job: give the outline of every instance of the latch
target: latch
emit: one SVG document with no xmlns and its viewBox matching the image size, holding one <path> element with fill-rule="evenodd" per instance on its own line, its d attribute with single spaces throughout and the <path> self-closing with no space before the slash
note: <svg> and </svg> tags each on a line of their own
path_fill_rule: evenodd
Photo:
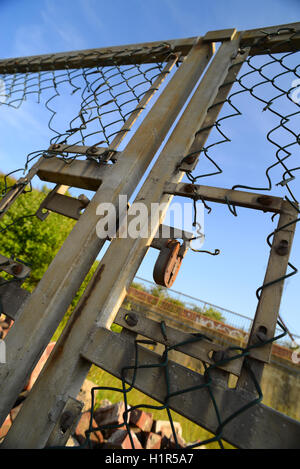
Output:
<svg viewBox="0 0 300 469">
<path fill-rule="evenodd" d="M 182 263 L 184 257 L 190 246 L 190 240 L 193 239 L 193 234 L 185 232 L 181 230 L 161 225 L 158 233 L 153 239 L 153 240 L 150 246 L 160 250 L 160 252 L 154 267 L 153 275 L 154 281 L 158 284 L 168 288 L 172 286 L 176 278 Z M 166 229 L 170 230 L 170 237 L 168 238 L 163 237 L 164 232 Z M 176 238 L 183 239 L 182 245 Z"/>
</svg>

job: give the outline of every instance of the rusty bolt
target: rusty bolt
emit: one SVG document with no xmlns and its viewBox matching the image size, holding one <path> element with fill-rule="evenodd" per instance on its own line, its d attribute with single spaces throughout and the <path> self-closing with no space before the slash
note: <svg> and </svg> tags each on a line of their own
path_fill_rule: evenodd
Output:
<svg viewBox="0 0 300 469">
<path fill-rule="evenodd" d="M 23 265 L 19 264 L 14 264 L 13 266 L 12 264 L 11 270 L 14 276 L 15 275 L 20 275 L 22 273 L 23 269 Z"/>
<path fill-rule="evenodd" d="M 88 197 L 83 194 L 81 194 L 77 197 L 79 198 L 77 199 L 81 201 L 83 206 L 85 207 L 89 204 L 90 200 Z"/>
<path fill-rule="evenodd" d="M 125 320 L 127 324 L 131 327 L 137 326 L 138 320 L 137 316 L 133 313 L 127 313 L 125 316 Z"/>
<path fill-rule="evenodd" d="M 194 192 L 195 188 L 196 187 L 192 184 L 186 184 L 184 187 L 184 191 L 190 193 Z"/>
<path fill-rule="evenodd" d="M 273 199 L 271 197 L 267 196 L 261 196 L 257 198 L 257 202 L 264 206 L 270 206 L 272 202 Z"/>
<path fill-rule="evenodd" d="M 95 147 L 91 147 L 91 149 L 90 147 L 88 151 L 93 154 L 97 153 L 98 149 Z"/>
<path fill-rule="evenodd" d="M 74 420 L 74 416 L 72 412 L 70 411 L 65 411 L 62 415 L 60 419 L 60 428 L 63 433 L 67 433 L 66 432 L 71 426 Z"/>
<path fill-rule="evenodd" d="M 276 248 L 276 253 L 281 256 L 288 254 L 288 246 L 289 244 L 287 240 L 281 240 Z"/>
<path fill-rule="evenodd" d="M 182 161 L 182 163 L 191 164 L 195 162 L 197 157 L 196 155 L 188 155 L 190 156 L 186 156 Z"/>
<path fill-rule="evenodd" d="M 227 354 L 225 350 L 217 350 L 219 351 L 214 351 L 212 355 L 212 359 L 215 363 L 218 362 L 225 360 L 228 358 Z"/>
<path fill-rule="evenodd" d="M 261 342 L 265 342 L 267 339 L 267 328 L 261 325 L 256 333 L 256 335 L 257 339 Z"/>
</svg>

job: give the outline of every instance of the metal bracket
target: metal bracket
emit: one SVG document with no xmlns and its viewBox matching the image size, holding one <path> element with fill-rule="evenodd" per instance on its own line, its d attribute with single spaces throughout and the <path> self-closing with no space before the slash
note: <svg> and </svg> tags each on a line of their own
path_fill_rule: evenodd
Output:
<svg viewBox="0 0 300 469">
<path fill-rule="evenodd" d="M 28 276 L 31 271 L 30 267 L 24 264 L 19 260 L 18 259 L 14 260 L 13 258 L 8 258 L 2 255 L 0 255 L 0 271 L 3 271 L 13 276 L 17 279 L 24 279 Z"/>
<path fill-rule="evenodd" d="M 17 280 L 4 285 L 0 286 L 0 311 L 4 314 L 11 319 L 15 321 L 19 315 L 20 308 L 30 295 L 28 291 L 20 287 L 21 280 Z"/>
<path fill-rule="evenodd" d="M 83 194 L 78 197 L 78 199 L 71 197 L 66 196 L 61 193 L 61 187 L 68 189 L 68 186 L 63 186 L 57 185 L 46 197 L 40 206 L 36 213 L 37 218 L 43 221 L 46 219 L 50 211 L 57 213 L 76 220 L 80 219 L 80 212 L 89 204 L 89 199 Z"/>
<path fill-rule="evenodd" d="M 86 155 L 88 159 L 93 159 L 97 161 L 101 161 L 102 157 L 104 157 L 108 154 L 114 153 L 112 154 L 115 155 L 111 159 L 112 163 L 117 161 L 117 154 L 121 153 L 112 149 L 106 147 L 88 146 L 83 146 L 74 145 L 62 144 L 56 143 L 58 144 L 53 144 L 48 148 L 48 153 L 56 155 L 63 153 L 72 153 Z"/>
</svg>

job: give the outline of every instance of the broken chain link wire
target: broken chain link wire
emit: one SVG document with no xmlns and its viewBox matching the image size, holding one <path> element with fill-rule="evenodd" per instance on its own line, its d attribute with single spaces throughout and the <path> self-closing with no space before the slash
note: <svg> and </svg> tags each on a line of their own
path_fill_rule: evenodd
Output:
<svg viewBox="0 0 300 469">
<path fill-rule="evenodd" d="M 293 39 L 300 36 L 300 32 L 292 28 L 280 28 L 275 32 L 271 34 L 261 32 L 265 35 L 255 41 L 255 48 L 260 50 L 260 55 L 248 56 L 242 66 L 242 73 L 237 76 L 234 82 L 225 80 L 220 89 L 234 83 L 238 89 L 221 101 L 216 100 L 208 111 L 215 107 L 227 104 L 232 111 L 219 118 L 211 125 L 200 128 L 195 135 L 195 140 L 192 146 L 192 151 L 185 156 L 183 161 L 195 156 L 202 155 L 211 162 L 216 170 L 209 173 L 195 175 L 192 171 L 187 171 L 186 175 L 193 186 L 201 178 L 217 175 L 223 172 L 221 168 L 210 154 L 210 150 L 214 147 L 232 140 L 221 130 L 221 123 L 227 119 L 242 115 L 236 104 L 236 98 L 243 94 L 248 94 L 264 105 L 263 112 L 267 111 L 279 120 L 276 126 L 268 131 L 266 138 L 275 148 L 275 162 L 268 166 L 265 173 L 268 184 L 264 187 L 259 187 L 240 184 L 235 184 L 231 190 L 242 189 L 257 191 L 271 191 L 274 185 L 270 173 L 275 167 L 283 169 L 281 180 L 276 186 L 280 186 L 288 192 L 284 197 L 299 214 L 299 203 L 289 183 L 295 183 L 296 178 L 294 174 L 300 167 L 287 167 L 288 162 L 293 160 L 293 152 L 300 147 L 300 134 L 295 132 L 289 123 L 296 122 L 296 118 L 300 116 L 300 99 L 291 96 L 299 85 L 300 72 L 299 51 L 293 44 Z M 195 148 L 196 139 L 201 133 L 205 133 L 214 128 L 220 138 L 206 146 Z M 263 289 L 280 282 L 296 274 L 298 270 L 289 261 L 288 265 L 292 270 L 292 272 L 258 288 L 256 293 L 258 300 Z M 297 223 L 300 219 L 296 217 L 287 225 L 283 226 L 269 234 L 267 238 L 268 246 L 272 247 L 269 240 L 275 234 L 289 226 Z M 267 42 L 271 37 L 289 34 L 289 38 L 272 45 Z M 282 115 L 282 101 L 283 97 L 293 108 L 292 112 Z M 234 217 L 238 216 L 236 208 L 227 195 L 225 201 L 228 208 Z M 276 52 L 285 43 L 289 43 L 289 52 L 281 53 Z M 264 95 L 267 86 L 273 90 L 272 96 L 267 99 Z M 197 208 L 194 202 L 194 220 L 197 220 Z M 232 67 L 240 66 L 238 62 L 229 66 L 229 72 Z M 212 208 L 205 203 L 205 207 L 210 214 Z M 239 50 L 239 54 L 244 54 L 245 50 Z M 287 141 L 282 144 L 283 135 Z M 196 195 L 194 200 L 202 198 Z"/>
<path fill-rule="evenodd" d="M 171 425 L 175 446 L 179 446 L 169 405 L 169 401 L 175 396 L 189 392 L 198 391 L 204 388 L 208 389 L 218 422 L 218 426 L 213 437 L 204 441 L 188 446 L 188 448 L 200 447 L 216 440 L 223 449 L 222 439 L 224 427 L 230 422 L 251 407 L 262 401 L 263 395 L 260 385 L 246 358 L 252 349 L 266 345 L 284 337 L 288 332 L 279 319 L 277 323 L 284 333 L 270 339 L 249 345 L 245 348 L 239 347 L 229 347 L 228 351 L 237 351 L 236 355 L 221 360 L 212 365 L 204 364 L 205 370 L 204 375 L 205 383 L 188 389 L 184 389 L 171 393 L 170 388 L 170 376 L 168 370 L 168 352 L 182 343 L 171 346 L 166 345 L 160 364 L 146 365 L 138 364 L 138 340 L 135 341 L 135 365 L 126 367 L 121 370 L 122 384 L 122 389 L 103 387 L 96 387 L 92 389 L 92 399 L 90 425 L 86 433 L 88 445 L 90 433 L 109 427 L 105 426 L 99 426 L 93 429 L 94 399 L 94 391 L 99 390 L 112 390 L 123 393 L 125 408 L 123 416 L 124 422 L 113 428 L 119 428 L 125 425 L 133 448 L 134 444 L 128 424 L 128 414 L 133 410 L 139 408 L 166 409 Z M 232 103 L 232 98 L 247 91 L 252 96 L 265 104 L 264 110 L 268 110 L 280 118 L 279 124 L 267 133 L 267 140 L 276 147 L 276 162 L 267 168 L 266 175 L 269 186 L 265 188 L 241 185 L 234 185 L 232 189 L 241 188 L 251 190 L 272 190 L 272 182 L 270 174 L 271 169 L 281 165 L 284 170 L 280 185 L 287 188 L 292 200 L 285 196 L 285 198 L 299 214 L 298 202 L 288 184 L 294 179 L 293 172 L 297 171 L 299 167 L 288 169 L 286 160 L 292 157 L 291 146 L 299 144 L 299 136 L 287 126 L 290 118 L 300 113 L 299 104 L 295 103 L 298 109 L 294 112 L 284 116 L 274 108 L 275 101 L 283 96 L 290 99 L 291 88 L 283 89 L 274 81 L 279 77 L 291 73 L 298 77 L 297 69 L 298 65 L 292 68 L 286 65 L 284 60 L 296 52 L 291 46 L 291 52 L 276 57 L 272 53 L 276 53 L 276 46 L 272 52 L 269 48 L 264 48 L 264 42 L 271 36 L 267 34 L 256 43 L 263 51 L 270 61 L 258 68 L 253 62 L 253 57 L 249 57 L 246 61 L 251 70 L 245 73 L 235 80 L 242 89 L 230 95 L 222 104 L 226 102 L 234 109 L 234 113 L 218 119 L 213 125 L 223 138 L 204 148 L 189 153 L 185 158 L 203 153 L 206 158 L 213 164 L 217 171 L 195 176 L 190 172 L 186 172 L 188 178 L 194 185 L 199 178 L 220 174 L 222 170 L 208 153 L 209 148 L 231 140 L 220 130 L 221 120 L 242 114 Z M 244 366 L 257 392 L 257 397 L 239 409 L 223 420 L 216 400 L 213 391 L 211 372 L 213 369 L 225 365 L 228 361 L 244 358 Z M 140 369 L 158 367 L 165 369 L 166 395 L 162 406 L 137 405 L 127 409 L 127 395 L 134 386 L 137 374 Z M 255 93 L 255 89 L 266 82 L 271 84 L 280 93 L 266 101 Z M 272 136 L 278 128 L 284 129 L 294 137 L 294 142 L 283 145 L 277 142 Z M 259 294 L 262 290 L 295 274 L 298 270 L 289 262 L 293 272 L 261 286 L 256 292 L 259 300 Z M 271 64 L 281 65 L 284 71 L 278 73 L 272 78 L 267 77 L 264 72 L 264 68 Z M 257 84 L 250 87 L 245 84 L 244 79 L 255 72 L 262 79 Z M 287 227 L 298 222 L 300 218 L 296 218 L 289 223 L 270 233 L 267 239 L 267 243 L 271 248 L 270 237 Z M 239 216 L 234 205 L 227 197 L 226 201 L 229 211 L 235 216 Z M 127 370 L 133 370 L 133 376 L 130 383 L 125 376 Z M 195 194 L 194 201 L 194 224 L 197 218 Z M 291 29 L 289 42 L 295 35 L 300 33 Z M 161 327 L 163 338 L 167 339 L 163 321 Z M 202 340 L 205 336 L 198 334 L 195 340 Z M 196 135 L 207 128 L 198 130 Z M 206 208 L 211 211 L 210 207 L 205 204 Z M 275 34 L 281 34 L 280 29 Z M 126 382 L 130 385 L 126 389 Z"/>
<path fill-rule="evenodd" d="M 172 68 L 168 61 L 177 63 L 178 55 L 173 54 L 171 45 L 166 42 L 150 47 L 142 47 L 138 49 L 127 49 L 85 52 L 79 53 L 16 59 L 7 60 L 1 70 L 0 105 L 17 109 L 33 97 L 37 97 L 36 102 L 44 107 L 50 115 L 48 122 L 48 127 L 50 134 L 50 142 L 47 148 L 33 151 L 28 154 L 23 168 L 16 169 L 4 175 L 4 184 L 0 196 L 4 197 L 10 190 L 20 185 L 23 195 L 32 191 L 31 180 L 23 177 L 11 185 L 11 178 L 20 171 L 26 174 L 32 162 L 40 158 L 60 157 L 67 165 L 76 158 L 85 157 L 100 163 L 115 162 L 115 149 L 109 146 L 117 147 L 130 130 L 136 119 Z M 137 53 L 148 56 L 146 63 L 135 63 Z M 86 146 L 85 156 L 71 147 L 78 146 Z M 120 65 L 120 56 L 127 54 L 128 65 Z M 96 62 L 105 57 L 107 65 L 98 67 Z M 85 68 L 86 60 L 92 60 L 96 64 Z M 49 61 L 48 70 L 43 70 L 45 61 Z M 98 145 L 105 145 L 102 152 L 97 150 Z M 49 145 L 54 146 L 58 151 L 49 150 Z M 76 57 L 76 68 L 71 69 Z M 25 217 L 21 217 L 13 223 L 18 223 Z M 0 215 L 7 211 L 5 209 L 0 211 Z M 97 151 L 97 157 L 92 155 Z M 12 224 L 3 229 L 8 229 Z"/>
<path fill-rule="evenodd" d="M 53 94 L 46 100 L 45 107 L 51 114 L 48 127 L 56 135 L 50 140 L 51 144 L 86 145 L 91 149 L 103 144 L 109 146 L 113 137 L 120 132 L 126 133 L 127 129 L 118 129 L 130 114 L 135 111 L 127 107 L 139 101 L 144 93 L 138 94 L 137 89 L 138 85 L 129 82 L 139 76 L 144 80 L 141 84 L 146 83 L 151 86 L 156 75 L 162 72 L 161 62 L 145 72 L 144 66 L 121 67 L 117 62 L 111 67 L 98 67 L 76 70 L 69 69 L 66 61 L 64 72 L 54 70 L 49 72 L 38 71 L 34 74 L 28 72 L 21 74 L 17 72 L 10 77 L 4 76 L 5 87 L 8 91 L 6 106 L 19 107 L 30 94 L 36 94 L 39 102 L 42 95 L 47 90 L 52 90 Z M 195 175 L 188 171 L 187 176 L 193 185 L 200 178 L 221 174 L 222 169 L 210 154 L 211 148 L 230 140 L 221 129 L 222 120 L 241 115 L 233 100 L 242 93 L 247 93 L 264 104 L 264 110 L 272 113 L 279 118 L 278 125 L 268 132 L 267 139 L 276 149 L 276 161 L 266 169 L 266 176 L 269 185 L 265 188 L 240 185 L 234 185 L 232 189 L 242 188 L 253 190 L 271 190 L 273 185 L 270 174 L 272 169 L 281 166 L 283 170 L 282 179 L 277 185 L 287 189 L 292 200 L 286 197 L 299 213 L 297 200 L 289 185 L 295 178 L 294 174 L 300 167 L 289 168 L 287 164 L 292 158 L 292 147 L 299 144 L 299 136 L 288 125 L 291 119 L 300 114 L 299 105 L 292 100 L 290 94 L 293 88 L 285 89 L 275 81 L 290 73 L 299 79 L 298 65 L 292 68 L 285 61 L 297 51 L 292 48 L 290 53 L 276 55 L 276 44 L 273 51 L 268 47 L 264 48 L 264 42 L 271 36 L 267 35 L 257 41 L 256 47 L 260 47 L 269 62 L 261 66 L 255 65 L 255 58 L 251 57 L 245 60 L 250 70 L 235 80 L 241 89 L 233 93 L 221 103 L 216 103 L 212 106 L 227 103 L 234 112 L 218 119 L 213 125 L 221 139 L 187 155 L 203 154 L 214 167 L 211 173 Z M 92 432 L 106 427 L 92 428 L 94 408 L 94 390 L 107 389 L 122 393 L 125 405 L 124 422 L 114 428 L 125 425 L 133 448 L 134 446 L 128 423 L 128 415 L 134 408 L 165 409 L 168 414 L 175 443 L 178 447 L 178 441 L 170 410 L 169 401 L 176 395 L 203 389 L 208 389 L 216 414 L 218 426 L 214 437 L 191 446 L 196 447 L 216 441 L 223 447 L 222 441 L 223 429 L 228 423 L 250 407 L 261 401 L 262 393 L 258 382 L 247 361 L 244 362 L 259 396 L 223 421 L 213 393 L 212 378 L 210 374 L 213 368 L 221 366 L 231 360 L 247 357 L 253 347 L 261 347 L 286 335 L 286 329 L 279 323 L 284 333 L 269 340 L 243 348 L 230 346 L 230 350 L 237 351 L 236 355 L 209 366 L 205 365 L 204 384 L 172 393 L 170 389 L 170 376 L 168 366 L 168 352 L 180 344 L 171 346 L 165 345 L 165 350 L 160 364 L 146 365 L 140 364 L 138 358 L 138 343 L 152 343 L 152 341 L 135 341 L 135 365 L 126 367 L 121 370 L 122 388 L 95 387 L 92 391 L 92 400 L 90 426 L 87 432 L 87 440 L 89 445 L 89 436 Z M 127 402 L 127 395 L 134 386 L 139 369 L 160 367 L 164 372 L 167 390 L 165 398 L 162 406 L 137 405 L 128 409 Z M 53 106 L 60 94 L 59 87 L 65 84 L 71 86 L 73 95 L 81 91 L 80 109 L 76 117 L 71 120 L 68 127 L 62 133 L 55 128 L 55 121 L 58 113 Z M 296 111 L 283 116 L 274 106 L 281 97 L 286 97 L 298 107 Z M 267 100 L 259 96 L 258 89 L 266 83 L 271 84 L 276 91 L 277 95 Z M 31 152 L 27 157 L 25 171 L 31 161 L 39 156 L 50 157 L 57 155 L 45 150 Z M 284 144 L 277 143 L 276 135 L 278 129 L 287 132 L 294 141 Z M 266 73 L 265 68 L 271 64 L 281 66 L 284 71 L 275 74 L 271 79 Z M 67 152 L 61 152 L 60 157 L 67 163 L 82 155 L 76 154 L 70 158 Z M 239 215 L 228 197 L 226 201 L 229 210 L 235 216 Z M 247 79 L 254 76 L 260 78 L 257 84 L 251 86 L 247 84 Z M 275 280 L 272 285 L 296 273 L 296 268 L 289 264 L 295 271 L 282 278 Z M 131 370 L 134 374 L 130 383 L 126 378 L 126 373 Z M 299 32 L 290 29 L 290 42 Z M 165 58 L 168 44 L 161 45 Z M 200 334 L 193 338 L 200 341 L 206 337 Z M 125 86 L 127 90 L 117 91 L 118 86 Z M 90 143 L 90 139 L 96 136 L 97 142 Z M 259 288 L 258 292 L 270 285 L 266 284 Z M 147 75 L 151 70 L 154 74 L 151 79 Z M 84 82 L 83 86 L 77 83 L 78 78 Z M 124 101 L 120 103 L 121 96 L 127 95 Z M 196 135 L 208 129 L 201 128 Z M 164 326 L 162 322 L 161 326 L 163 335 Z M 210 207 L 205 203 L 206 208 L 210 211 Z M 159 55 L 159 49 L 153 52 Z M 298 218 L 289 224 L 298 222 Z M 179 345 L 191 343 L 187 341 Z M 276 34 L 281 34 L 279 29 Z"/>
</svg>

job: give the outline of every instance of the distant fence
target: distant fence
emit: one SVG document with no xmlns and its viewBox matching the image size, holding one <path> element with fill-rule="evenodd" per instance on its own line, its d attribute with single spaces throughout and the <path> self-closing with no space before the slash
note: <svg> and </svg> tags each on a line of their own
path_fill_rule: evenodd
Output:
<svg viewBox="0 0 300 469">
<path fill-rule="evenodd" d="M 156 307 L 163 313 L 171 313 L 176 315 L 180 318 L 184 318 L 192 328 L 192 323 L 222 334 L 228 338 L 236 339 L 245 342 L 247 341 L 252 324 L 252 319 L 248 317 L 234 312 L 205 301 L 201 300 L 171 289 L 167 289 L 168 297 L 164 299 L 164 289 L 159 297 L 151 294 L 149 290 L 158 286 L 151 281 L 135 276 L 135 282 L 143 285 L 148 291 L 138 289 L 131 287 L 128 294 L 143 303 Z M 273 354 L 287 360 L 292 361 L 293 350 L 289 347 L 283 346 L 283 342 L 278 341 L 273 347 Z M 219 320 L 203 315 L 200 310 L 204 312 L 211 309 L 220 313 L 223 319 Z M 300 336 L 293 334 L 294 340 L 300 339 Z M 184 306 L 179 303 L 173 302 L 172 299 L 180 301 Z"/>
</svg>

